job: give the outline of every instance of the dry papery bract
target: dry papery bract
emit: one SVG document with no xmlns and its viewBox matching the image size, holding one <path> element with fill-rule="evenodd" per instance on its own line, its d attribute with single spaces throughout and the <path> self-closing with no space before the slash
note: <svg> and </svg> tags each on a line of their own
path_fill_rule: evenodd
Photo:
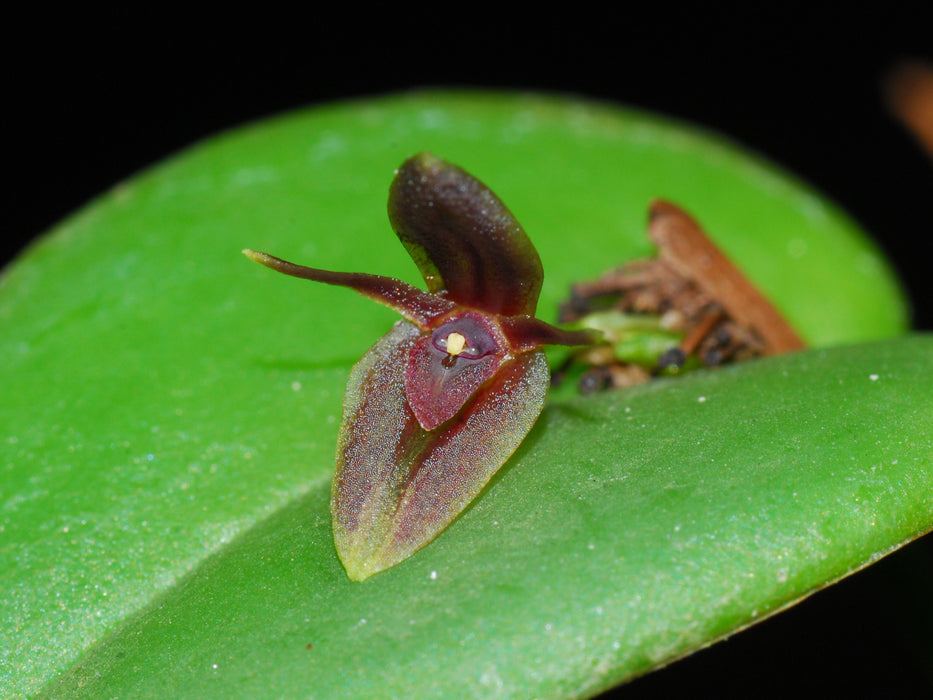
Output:
<svg viewBox="0 0 933 700">
<path fill-rule="evenodd" d="M 693 366 L 711 367 L 761 356 L 804 349 L 804 342 L 775 307 L 719 249 L 689 214 L 670 202 L 657 201 L 650 206 L 648 234 L 657 247 L 658 257 L 633 261 L 594 280 L 573 285 L 570 299 L 561 305 L 559 322 L 602 331 L 608 342 L 576 351 L 555 371 L 554 382 L 561 382 L 575 364 L 586 366 L 579 379 L 580 390 L 585 393 L 641 383 L 658 375 L 675 373 Z"/>
</svg>

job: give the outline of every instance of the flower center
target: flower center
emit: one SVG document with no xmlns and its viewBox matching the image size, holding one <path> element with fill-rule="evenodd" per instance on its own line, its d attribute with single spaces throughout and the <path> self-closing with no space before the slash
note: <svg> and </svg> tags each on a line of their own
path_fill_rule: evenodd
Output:
<svg viewBox="0 0 933 700">
<path fill-rule="evenodd" d="M 473 313 L 469 313 L 444 323 L 432 332 L 430 343 L 444 355 L 440 358 L 442 366 L 449 369 L 454 367 L 459 360 L 476 361 L 491 354 L 501 353 L 501 341 L 497 340 L 498 333 L 491 321 Z"/>
<path fill-rule="evenodd" d="M 454 331 L 449 334 L 443 342 L 447 353 L 451 356 L 457 356 L 463 351 L 466 345 L 466 338 L 461 333 Z"/>
</svg>

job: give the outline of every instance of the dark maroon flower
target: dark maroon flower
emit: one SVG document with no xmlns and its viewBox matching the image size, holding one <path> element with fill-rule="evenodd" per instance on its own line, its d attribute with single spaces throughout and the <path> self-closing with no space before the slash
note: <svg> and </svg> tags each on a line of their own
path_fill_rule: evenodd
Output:
<svg viewBox="0 0 933 700">
<path fill-rule="evenodd" d="M 404 318 L 353 367 L 346 390 L 331 502 L 336 548 L 351 580 L 362 580 L 405 559 L 438 535 L 469 504 L 521 443 L 541 412 L 549 384 L 549 370 L 541 345 L 548 344 L 579 345 L 594 342 L 592 333 L 564 331 L 533 318 L 544 275 L 539 256 L 524 231 L 505 206 L 487 187 L 466 172 L 425 152 L 406 161 L 397 172 L 390 190 L 388 211 L 392 226 L 419 268 L 428 288 L 427 293 L 400 280 L 361 273 L 338 273 L 298 266 L 260 252 L 244 251 L 247 257 L 288 275 L 348 287 L 398 311 Z"/>
</svg>

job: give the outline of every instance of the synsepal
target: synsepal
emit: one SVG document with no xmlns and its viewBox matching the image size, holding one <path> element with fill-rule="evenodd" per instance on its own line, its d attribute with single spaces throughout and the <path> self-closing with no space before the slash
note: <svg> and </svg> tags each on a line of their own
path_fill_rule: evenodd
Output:
<svg viewBox="0 0 933 700">
<path fill-rule="evenodd" d="M 421 334 L 409 323 L 401 322 L 363 357 L 351 372 L 344 403 L 344 416 L 338 441 L 337 468 L 333 482 L 331 506 L 337 550 L 351 580 L 362 580 L 401 561 L 431 541 L 459 515 L 514 452 L 533 425 L 543 407 L 549 381 L 548 364 L 542 351 L 529 352 L 507 361 L 442 430 L 424 431 L 406 401 L 404 369 L 409 352 Z"/>
</svg>

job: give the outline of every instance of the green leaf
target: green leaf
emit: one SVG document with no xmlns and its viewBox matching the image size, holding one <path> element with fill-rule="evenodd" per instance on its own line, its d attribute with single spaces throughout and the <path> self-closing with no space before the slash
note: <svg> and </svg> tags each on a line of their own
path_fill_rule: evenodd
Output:
<svg viewBox="0 0 933 700">
<path fill-rule="evenodd" d="M 546 276 L 538 313 L 550 319 L 570 283 L 650 251 L 645 234 L 646 204 L 659 195 L 685 206 L 779 306 L 807 339 L 818 346 L 894 337 L 906 327 L 906 304 L 888 265 L 846 216 L 776 170 L 716 138 L 644 114 L 569 100 L 498 94 L 418 93 L 301 112 L 219 136 L 115 188 L 27 251 L 0 279 L 0 545 L 1 695 L 87 696 L 448 695 L 562 697 L 597 692 L 745 626 L 883 555 L 931 527 L 933 421 L 927 388 L 933 379 L 933 340 L 922 336 L 810 351 L 596 397 L 553 398 L 528 438 L 485 493 L 435 542 L 396 567 L 360 584 L 347 580 L 334 551 L 327 503 L 343 392 L 350 368 L 396 319 L 396 314 L 346 290 L 285 280 L 246 261 L 238 252 L 247 245 L 327 269 L 370 272 L 420 282 L 417 270 L 390 230 L 384 206 L 393 169 L 411 154 L 427 149 L 473 172 L 506 202 L 540 252 Z"/>
</svg>

